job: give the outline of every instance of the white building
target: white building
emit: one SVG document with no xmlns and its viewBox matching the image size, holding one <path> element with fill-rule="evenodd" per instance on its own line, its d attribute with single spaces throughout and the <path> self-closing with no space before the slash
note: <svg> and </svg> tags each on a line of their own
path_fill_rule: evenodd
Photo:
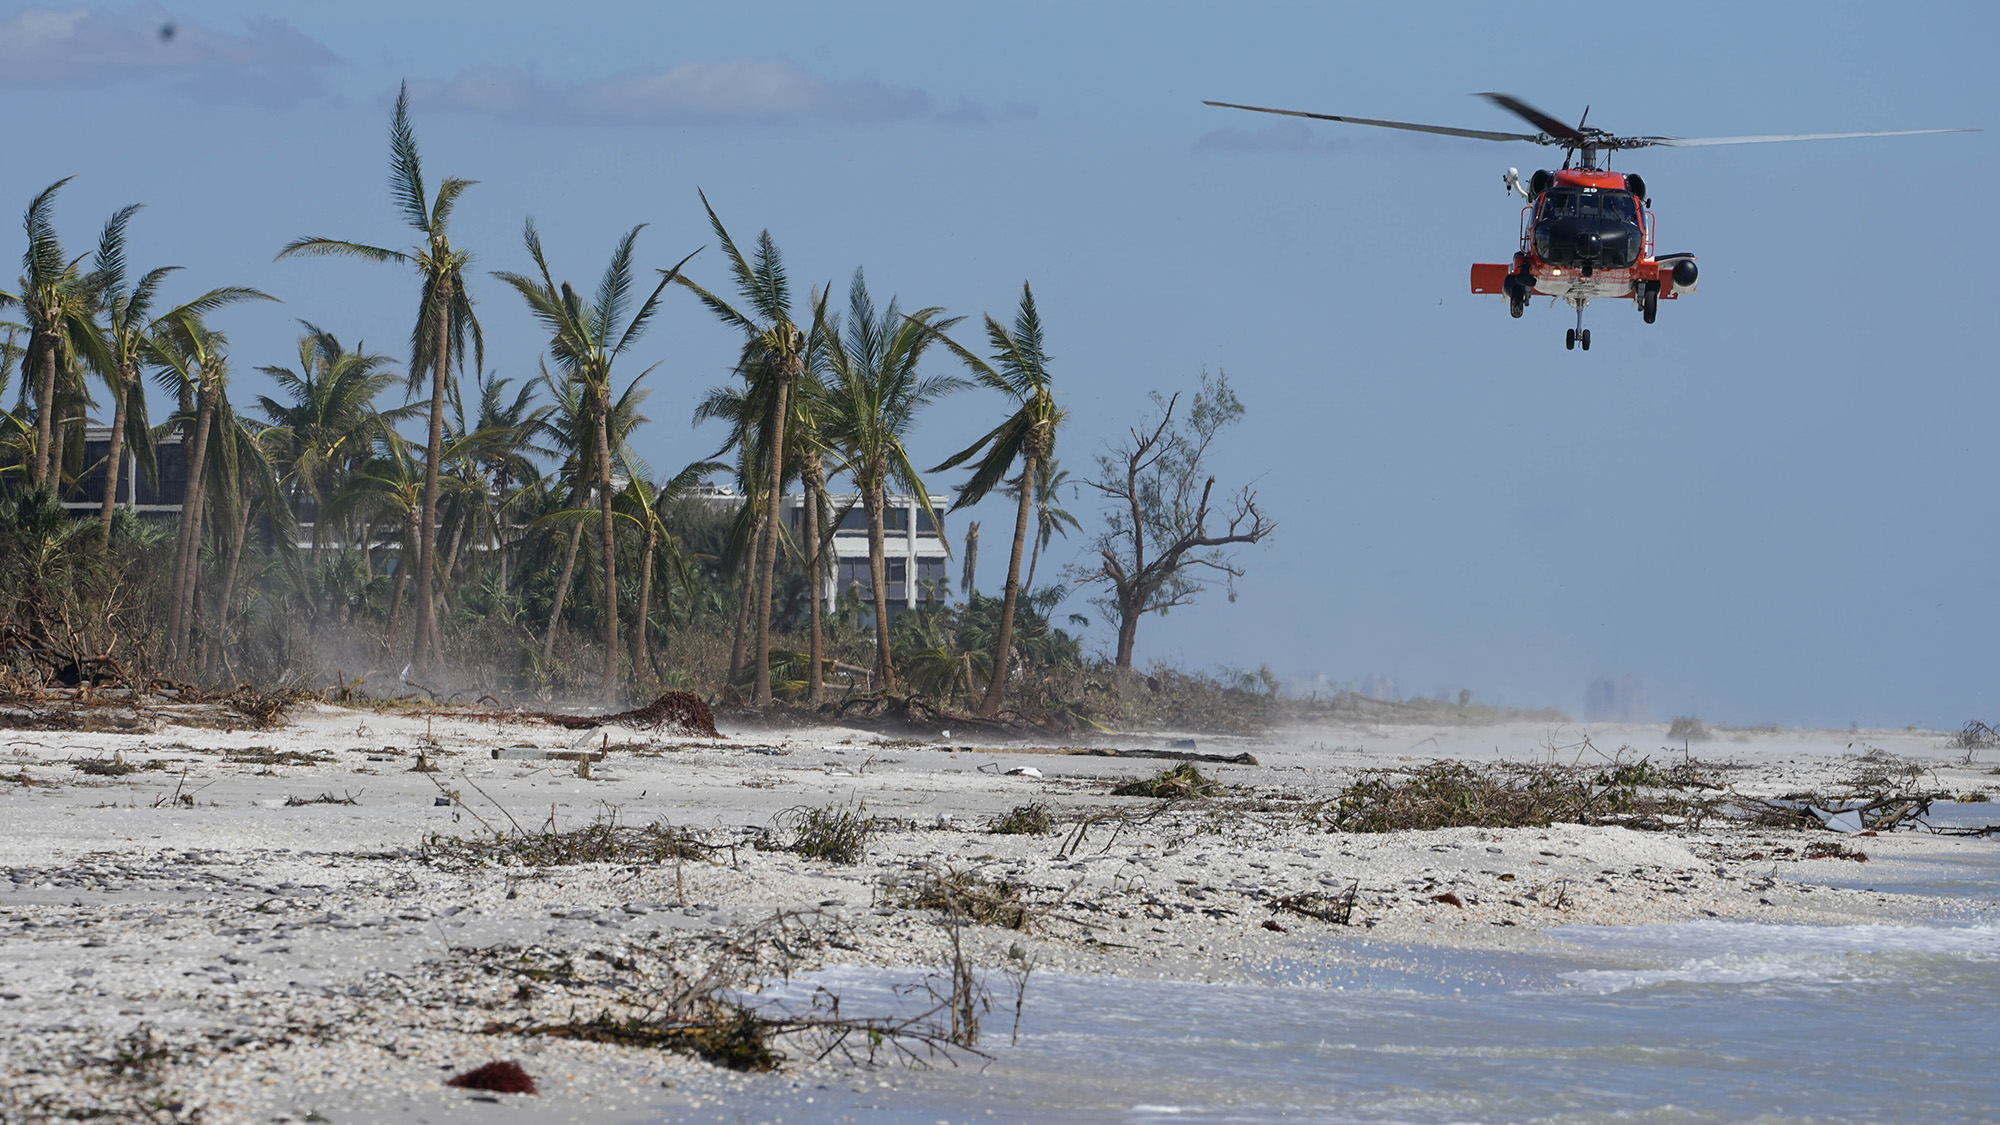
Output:
<svg viewBox="0 0 2000 1125">
<path fill-rule="evenodd" d="M 886 495 L 883 513 L 886 591 L 892 618 L 900 611 L 944 602 L 949 592 L 948 562 L 952 554 L 941 532 L 913 495 Z M 856 494 L 833 494 L 828 497 L 838 526 L 833 538 L 834 566 L 822 589 L 822 600 L 829 605 L 850 590 L 858 592 L 864 611 L 874 608 L 867 514 Z M 787 494 L 780 503 L 786 525 L 795 534 L 803 534 L 804 496 Z M 941 515 L 949 503 L 948 497 L 930 496 L 931 509 Z"/>
<path fill-rule="evenodd" d="M 949 591 L 949 561 L 952 555 L 943 536 L 913 495 L 886 495 L 883 516 L 887 596 L 892 617 L 909 609 L 945 602 Z M 833 537 L 834 564 L 821 589 L 822 603 L 829 607 L 849 591 L 858 593 L 863 613 L 872 619 L 874 605 L 866 513 L 857 494 L 830 494 L 828 499 L 838 526 Z M 790 535 L 803 536 L 804 496 L 789 493 L 781 499 L 781 514 Z M 743 496 L 727 486 L 708 485 L 697 490 L 696 496 L 705 503 L 734 510 Z M 941 516 L 950 498 L 930 496 L 931 509 Z"/>
</svg>

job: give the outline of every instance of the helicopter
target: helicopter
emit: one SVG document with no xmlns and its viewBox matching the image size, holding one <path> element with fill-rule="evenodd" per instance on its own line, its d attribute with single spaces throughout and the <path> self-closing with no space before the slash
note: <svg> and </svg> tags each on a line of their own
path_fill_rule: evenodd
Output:
<svg viewBox="0 0 2000 1125">
<path fill-rule="evenodd" d="M 1654 248 L 1652 203 L 1642 176 L 1600 168 L 1600 153 L 1656 146 L 1687 147 L 1981 131 L 1977 129 L 1932 129 L 1714 137 L 1624 136 L 1587 125 L 1589 108 L 1573 127 L 1511 95 L 1489 92 L 1479 95 L 1537 127 L 1536 134 L 1447 127 L 1210 101 L 1208 106 L 1492 141 L 1520 141 L 1565 149 L 1560 170 L 1537 170 L 1525 179 L 1511 166 L 1501 177 L 1507 191 L 1528 200 L 1521 212 L 1518 248 L 1511 263 L 1478 263 L 1471 266 L 1471 292 L 1506 296 L 1511 316 L 1521 318 L 1532 296 L 1548 296 L 1565 301 L 1576 309 L 1576 326 L 1566 331 L 1565 348 L 1590 350 L 1591 334 L 1583 325 L 1583 310 L 1592 299 L 1630 300 L 1648 325 L 1655 322 L 1660 301 L 1694 293 L 1700 271 L 1693 253 L 1658 254 Z"/>
</svg>

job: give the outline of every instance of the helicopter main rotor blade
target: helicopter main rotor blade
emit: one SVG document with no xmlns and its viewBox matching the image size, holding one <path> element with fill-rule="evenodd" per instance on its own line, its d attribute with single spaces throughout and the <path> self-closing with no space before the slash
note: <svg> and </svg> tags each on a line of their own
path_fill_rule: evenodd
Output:
<svg viewBox="0 0 2000 1125">
<path fill-rule="evenodd" d="M 1510 95 L 1494 92 L 1487 92 L 1478 95 L 1532 123 L 1549 137 L 1568 142 L 1581 142 L 1584 138 L 1578 127 L 1573 127 L 1545 113 Z"/>
<path fill-rule="evenodd" d="M 1465 129 L 1307 112 L 1204 100 L 1205 105 L 1273 114 L 1372 126 L 1475 139 L 1498 141 L 1520 141 L 1539 142 L 1543 139 L 1536 135 Z"/>
<path fill-rule="evenodd" d="M 1979 128 L 1946 128 L 1907 130 L 1716 137 L 1682 138 L 1678 137 L 1638 137 L 1625 139 L 1626 147 L 1660 146 L 1671 147 L 1697 147 L 1740 144 L 1934 134 L 1954 132 L 1978 132 Z"/>
</svg>

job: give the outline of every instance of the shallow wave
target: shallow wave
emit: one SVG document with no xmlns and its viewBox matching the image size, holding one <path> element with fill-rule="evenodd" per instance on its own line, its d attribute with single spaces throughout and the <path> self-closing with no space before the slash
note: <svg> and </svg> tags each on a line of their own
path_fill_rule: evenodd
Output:
<svg viewBox="0 0 2000 1125">
<path fill-rule="evenodd" d="M 1603 949 L 1700 951 L 1714 956 L 1813 953 L 1837 954 L 1886 952 L 2000 956 L 2000 923 L 1982 922 L 1963 925 L 1900 925 L 1877 923 L 1842 925 L 1815 925 L 1717 921 L 1704 921 L 1634 926 L 1564 926 L 1547 931 L 1550 936 L 1569 943 Z"/>
<path fill-rule="evenodd" d="M 1553 937 L 1603 952 L 1631 954 L 1690 953 L 1671 965 L 1571 971 L 1559 974 L 1560 978 L 1584 989 L 1605 993 L 1674 985 L 1753 985 L 1776 982 L 1835 983 L 1891 977 L 1911 971 L 1910 958 L 1951 962 L 1986 961 L 2000 958 L 2000 925 L 1894 925 L 1875 923 L 1844 925 L 1809 925 L 1706 921 L 1645 926 L 1572 926 L 1550 931 Z"/>
</svg>

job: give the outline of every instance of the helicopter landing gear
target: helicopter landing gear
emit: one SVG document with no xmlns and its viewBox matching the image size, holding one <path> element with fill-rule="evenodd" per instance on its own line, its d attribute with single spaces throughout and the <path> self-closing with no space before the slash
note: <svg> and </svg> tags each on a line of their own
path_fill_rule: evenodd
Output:
<svg viewBox="0 0 2000 1125">
<path fill-rule="evenodd" d="M 1650 324 L 1655 322 L 1658 309 L 1660 282 L 1649 282 L 1644 284 L 1640 302 L 1642 316 L 1645 323 Z"/>
<path fill-rule="evenodd" d="M 1510 314 L 1513 318 L 1518 319 L 1522 317 L 1527 306 L 1526 300 L 1516 298 L 1509 301 Z"/>
<path fill-rule="evenodd" d="M 1565 344 L 1567 350 L 1575 350 L 1579 343 L 1584 351 L 1589 351 L 1591 339 L 1590 331 L 1582 326 L 1583 312 L 1583 305 L 1579 303 L 1576 307 L 1577 313 L 1577 327 L 1566 331 Z"/>
</svg>

